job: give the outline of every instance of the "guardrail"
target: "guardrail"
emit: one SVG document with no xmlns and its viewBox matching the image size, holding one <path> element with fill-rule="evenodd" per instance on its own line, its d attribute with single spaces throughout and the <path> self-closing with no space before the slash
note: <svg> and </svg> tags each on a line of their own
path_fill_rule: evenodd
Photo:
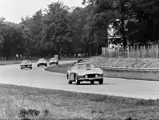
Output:
<svg viewBox="0 0 159 120">
<path fill-rule="evenodd" d="M 137 72 L 159 72 L 159 68 L 137 68 L 123 67 L 114 67 L 106 66 L 98 65 L 94 65 L 97 66 L 105 70 L 118 71 L 124 71 Z"/>
</svg>

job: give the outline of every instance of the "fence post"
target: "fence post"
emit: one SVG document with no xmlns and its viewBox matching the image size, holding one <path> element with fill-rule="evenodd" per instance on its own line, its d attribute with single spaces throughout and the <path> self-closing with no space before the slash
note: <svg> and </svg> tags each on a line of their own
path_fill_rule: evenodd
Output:
<svg viewBox="0 0 159 120">
<path fill-rule="evenodd" d="M 127 55 L 128 59 L 130 57 L 129 54 L 129 45 L 128 47 L 127 53 L 128 57 Z"/>
<path fill-rule="evenodd" d="M 141 51 L 140 55 L 141 53 L 141 58 L 143 58 L 144 54 L 143 50 L 143 46 L 141 46 Z"/>
<path fill-rule="evenodd" d="M 133 46 L 131 46 L 131 57 L 133 58 L 134 57 L 133 54 Z"/>
<path fill-rule="evenodd" d="M 104 48 L 104 47 L 102 47 L 102 56 L 104 56 L 104 51 L 105 53 Z"/>
<path fill-rule="evenodd" d="M 140 49 L 141 53 L 139 54 L 141 54 L 141 58 L 143 58 L 143 46 L 141 46 Z"/>
<path fill-rule="evenodd" d="M 133 58 L 135 58 L 135 46 L 132 47 L 133 53 Z"/>
<path fill-rule="evenodd" d="M 151 54 L 154 59 L 154 45 L 152 45 L 152 49 Z"/>
<path fill-rule="evenodd" d="M 150 55 L 149 57 L 150 51 L 150 46 L 148 44 L 147 48 L 147 52 L 148 54 L 147 55 L 149 59 Z"/>
<path fill-rule="evenodd" d="M 104 54 L 103 54 L 105 58 L 105 47 L 103 47 L 103 50 Z"/>
<path fill-rule="evenodd" d="M 143 55 L 144 59 L 146 56 L 146 52 L 145 45 L 143 46 L 144 56 Z"/>
<path fill-rule="evenodd" d="M 138 50 L 139 58 L 141 58 L 141 47 L 140 45 Z"/>
<path fill-rule="evenodd" d="M 139 56 L 138 52 L 139 50 L 139 46 L 137 44 L 137 59 Z"/>
<path fill-rule="evenodd" d="M 106 57 L 106 47 L 103 48 L 104 53 L 104 57 Z"/>
<path fill-rule="evenodd" d="M 129 55 L 129 57 L 133 58 L 132 57 L 132 46 L 130 46 Z"/>
<path fill-rule="evenodd" d="M 156 56 L 158 59 L 158 45 L 156 45 Z"/>
</svg>

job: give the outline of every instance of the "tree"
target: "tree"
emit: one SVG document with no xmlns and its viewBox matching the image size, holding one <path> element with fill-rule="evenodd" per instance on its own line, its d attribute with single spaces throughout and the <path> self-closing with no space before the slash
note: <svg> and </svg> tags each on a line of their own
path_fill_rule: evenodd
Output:
<svg viewBox="0 0 159 120">
<path fill-rule="evenodd" d="M 101 53 L 101 47 L 106 46 L 108 46 L 108 39 L 107 34 L 108 36 L 107 32 L 108 26 L 110 22 L 110 18 L 112 17 L 112 12 L 111 12 L 106 9 L 109 9 L 109 5 L 110 4 L 106 3 L 111 1 L 103 1 L 87 0 L 89 1 L 84 1 L 84 3 L 87 3 L 90 8 L 91 6 L 92 10 L 92 15 L 90 18 L 89 16 L 88 25 L 86 25 L 86 29 L 85 29 L 87 32 L 87 39 L 90 47 L 88 48 L 93 50 L 88 50 L 94 52 Z M 94 48 L 96 49 L 96 51 L 92 51 L 95 49 L 91 49 Z M 92 48 L 91 47 L 92 45 Z"/>
<path fill-rule="evenodd" d="M 101 25 L 100 27 L 101 21 L 104 25 L 105 23 L 105 28 L 108 29 L 108 27 L 111 23 L 114 27 L 114 28 L 118 30 L 120 35 L 121 35 L 121 38 L 124 49 L 126 49 L 127 43 L 127 37 L 125 29 L 126 23 L 126 21 L 132 17 L 132 13 L 129 9 L 131 0 L 88 0 L 84 0 L 83 3 L 85 3 L 94 4 L 91 6 L 94 6 L 95 11 L 94 15 L 95 13 L 97 17 L 96 25 L 97 24 L 99 29 L 101 29 Z M 105 31 L 106 33 L 106 30 Z"/>
<path fill-rule="evenodd" d="M 69 23 L 71 33 L 71 37 L 70 35 L 72 41 L 71 44 L 71 50 L 69 50 L 73 52 L 71 53 L 82 53 L 89 52 L 86 49 L 87 46 L 88 48 L 87 44 L 87 40 L 84 38 L 86 38 L 85 34 L 86 30 L 85 32 L 85 27 L 88 23 L 88 19 L 91 15 L 92 10 L 89 8 L 88 7 L 84 8 L 76 7 L 78 8 L 76 8 L 70 13 L 69 14 L 69 18 L 70 22 Z"/>
<path fill-rule="evenodd" d="M 0 55 L 6 57 L 7 57 L 7 59 L 12 56 L 16 56 L 14 55 L 19 54 L 22 52 L 23 52 L 23 50 L 21 46 L 22 42 L 23 44 L 23 39 L 21 30 L 19 25 L 17 24 L 5 21 L 5 19 L 1 19 L 0 22 L 0 52 L 1 50 Z M 9 48 L 11 49 L 8 49 Z"/>
<path fill-rule="evenodd" d="M 63 51 L 62 46 L 67 40 L 68 38 L 69 40 L 69 34 L 68 17 L 68 7 L 64 6 L 62 3 L 58 2 L 54 3 L 53 3 L 49 5 L 47 10 L 45 11 L 47 12 L 44 16 L 44 28 L 43 33 L 46 44 L 47 45 L 51 45 L 50 47 L 52 48 L 52 52 L 55 51 L 60 55 Z"/>
<path fill-rule="evenodd" d="M 156 41 L 159 37 L 158 35 L 158 31 L 159 25 L 158 27 L 159 21 L 159 1 L 155 0 L 140 0 L 135 2 L 134 1 L 132 11 L 134 11 L 136 15 L 135 18 L 136 16 L 137 22 L 136 22 L 138 33 L 137 31 L 136 35 L 138 39 L 138 42 L 141 44 L 147 44 L 147 43 Z"/>
<path fill-rule="evenodd" d="M 41 55 L 41 42 L 43 38 L 42 32 L 43 28 L 43 17 L 42 10 L 40 10 L 36 12 L 31 18 L 27 17 L 24 19 L 22 19 L 21 26 L 22 24 L 23 35 L 25 36 L 25 40 L 28 42 L 27 49 L 28 49 L 32 52 L 29 54 L 31 54 L 39 56 Z M 36 52 L 33 53 L 33 51 L 34 51 Z"/>
</svg>

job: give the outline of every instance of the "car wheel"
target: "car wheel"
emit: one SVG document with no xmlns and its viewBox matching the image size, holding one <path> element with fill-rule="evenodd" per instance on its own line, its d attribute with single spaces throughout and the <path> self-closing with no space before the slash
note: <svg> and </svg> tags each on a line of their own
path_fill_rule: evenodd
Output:
<svg viewBox="0 0 159 120">
<path fill-rule="evenodd" d="M 32 69 L 32 67 L 29 68 Z"/>
<path fill-rule="evenodd" d="M 44 65 L 47 66 L 47 64 Z"/>
<path fill-rule="evenodd" d="M 72 84 L 72 80 L 71 82 L 69 79 L 68 84 Z"/>
<path fill-rule="evenodd" d="M 39 65 L 36 66 L 39 67 Z"/>
<path fill-rule="evenodd" d="M 80 84 L 80 82 L 75 74 L 75 78 L 76 84 Z"/>
<path fill-rule="evenodd" d="M 22 66 L 21 69 L 23 69 Z"/>
<path fill-rule="evenodd" d="M 100 79 L 99 82 L 99 84 L 103 84 L 103 79 Z"/>
<path fill-rule="evenodd" d="M 90 81 L 92 85 L 93 83 L 94 85 L 94 81 Z"/>
<path fill-rule="evenodd" d="M 70 81 L 68 76 L 67 74 L 67 78 L 68 84 L 72 84 L 72 81 Z"/>
<path fill-rule="evenodd" d="M 56 64 L 58 65 L 58 61 Z"/>
</svg>

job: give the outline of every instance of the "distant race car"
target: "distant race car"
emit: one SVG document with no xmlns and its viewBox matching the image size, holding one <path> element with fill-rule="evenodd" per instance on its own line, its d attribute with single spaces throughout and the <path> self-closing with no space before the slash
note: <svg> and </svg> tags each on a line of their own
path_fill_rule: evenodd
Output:
<svg viewBox="0 0 159 120">
<path fill-rule="evenodd" d="M 42 65 L 48 66 L 47 65 L 47 61 L 43 58 L 42 58 L 38 60 L 37 63 L 37 67 L 41 66 Z"/>
<path fill-rule="evenodd" d="M 78 59 L 75 63 L 74 61 L 74 64 L 79 63 L 86 62 L 82 59 Z"/>
<path fill-rule="evenodd" d="M 77 63 L 85 62 L 84 61 L 83 59 L 79 59 L 78 61 L 77 59 Z"/>
<path fill-rule="evenodd" d="M 57 64 L 58 66 L 58 61 L 59 63 L 58 58 L 51 58 L 49 62 L 49 65 L 53 64 Z"/>
<path fill-rule="evenodd" d="M 69 84 L 72 84 L 72 82 L 76 82 L 76 84 L 80 84 L 80 82 L 85 81 L 90 81 L 92 85 L 96 81 L 100 82 L 99 83 L 99 84 L 103 84 L 103 70 L 99 68 L 95 68 L 94 65 L 90 64 L 92 63 L 84 62 L 80 62 L 82 63 L 77 63 L 73 65 L 73 67 L 69 70 L 67 72 L 67 79 Z"/>
<path fill-rule="evenodd" d="M 31 61 L 27 60 L 23 60 L 20 65 L 21 69 L 25 68 L 29 68 L 32 69 L 32 65 Z"/>
</svg>

